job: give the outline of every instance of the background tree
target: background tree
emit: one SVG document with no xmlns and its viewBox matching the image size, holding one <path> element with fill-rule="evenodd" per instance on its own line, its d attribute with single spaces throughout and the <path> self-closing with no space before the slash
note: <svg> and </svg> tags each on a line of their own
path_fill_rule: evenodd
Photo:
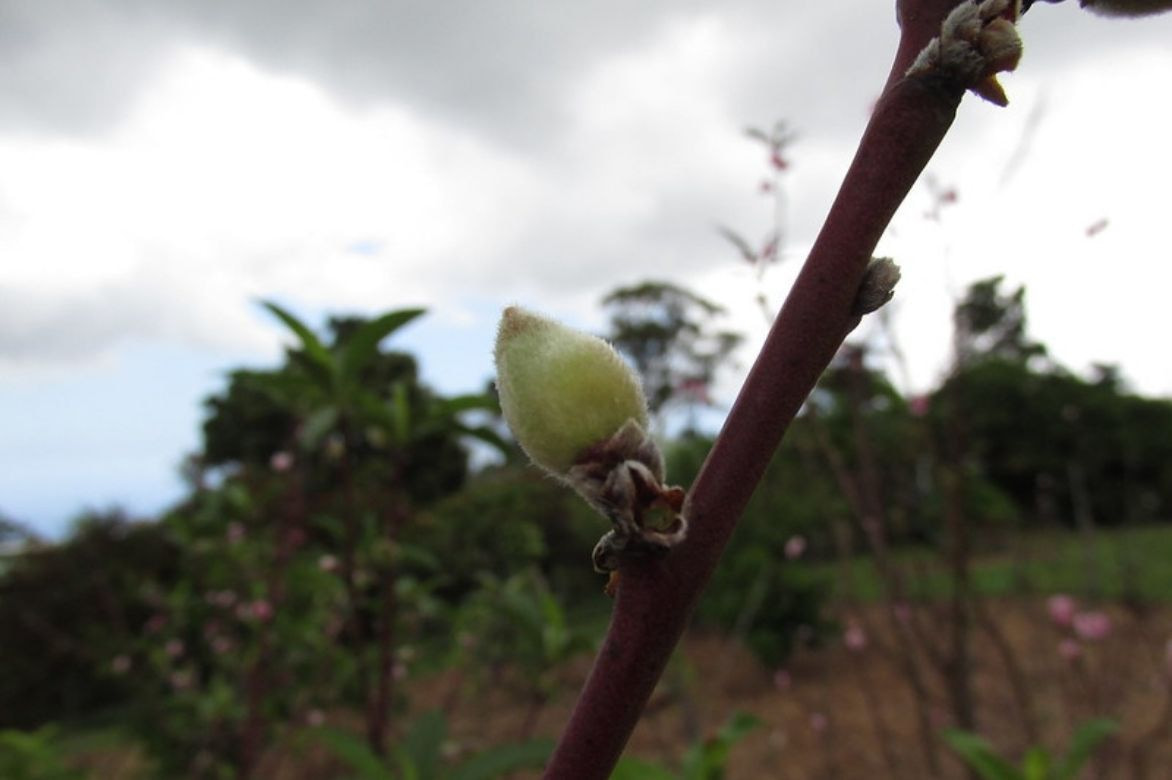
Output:
<svg viewBox="0 0 1172 780">
<path fill-rule="evenodd" d="M 673 403 L 690 407 L 711 403 L 709 393 L 719 370 L 730 363 L 734 351 L 743 338 L 740 334 L 716 327 L 716 322 L 724 312 L 722 307 L 686 289 L 667 282 L 649 281 L 637 285 L 619 288 L 604 297 L 602 305 L 610 314 L 609 329 L 605 336 L 616 348 L 630 358 L 642 379 L 651 412 L 657 416 Z"/>
</svg>

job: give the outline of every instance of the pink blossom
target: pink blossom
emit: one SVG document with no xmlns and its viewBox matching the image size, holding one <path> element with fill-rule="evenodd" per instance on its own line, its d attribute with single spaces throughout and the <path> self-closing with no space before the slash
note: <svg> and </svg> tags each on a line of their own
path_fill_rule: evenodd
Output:
<svg viewBox="0 0 1172 780">
<path fill-rule="evenodd" d="M 250 605 L 250 610 L 251 616 L 263 622 L 267 622 L 273 617 L 274 611 L 271 603 L 263 599 L 256 599 Z"/>
<path fill-rule="evenodd" d="M 853 652 L 860 652 L 866 648 L 867 644 L 867 637 L 863 628 L 852 621 L 843 634 L 843 640 L 846 647 Z"/>
<path fill-rule="evenodd" d="M 1054 624 L 1063 627 L 1070 627 L 1078 608 L 1076 600 L 1071 596 L 1064 594 L 1057 594 L 1047 598 L 1047 609 L 1050 617 Z"/>
<path fill-rule="evenodd" d="M 245 538 L 245 528 L 240 522 L 233 522 L 228 525 L 226 535 L 228 543 L 234 545 L 239 543 Z"/>
<path fill-rule="evenodd" d="M 294 458 L 292 454 L 286 451 L 278 451 L 271 456 L 270 461 L 270 468 L 277 473 L 286 472 L 292 468 L 294 462 Z"/>
<path fill-rule="evenodd" d="M 909 410 L 912 415 L 916 417 L 923 417 L 930 411 L 931 401 L 929 395 L 918 395 L 909 399 Z"/>
<path fill-rule="evenodd" d="M 125 674 L 131 667 L 131 660 L 129 656 L 125 654 L 120 654 L 112 659 L 110 666 L 113 673 L 120 675 Z"/>
<path fill-rule="evenodd" d="M 1106 613 L 1098 611 L 1089 611 L 1076 613 L 1073 618 L 1073 628 L 1076 635 L 1085 640 L 1100 640 L 1105 638 L 1110 634 L 1112 626 L 1110 618 Z"/>
<path fill-rule="evenodd" d="M 775 687 L 778 691 L 786 691 L 792 686 L 792 677 L 789 671 L 783 668 L 779 668 L 774 672 L 772 680 Z"/>
<path fill-rule="evenodd" d="M 802 556 L 807 546 L 807 542 L 804 536 L 800 535 L 794 535 L 787 540 L 784 546 L 784 553 L 786 558 L 790 560 L 794 560 Z"/>
<path fill-rule="evenodd" d="M 185 647 L 183 641 L 174 637 L 166 643 L 164 649 L 167 655 L 172 658 L 177 658 L 183 654 Z"/>
<path fill-rule="evenodd" d="M 154 614 L 147 622 L 145 626 L 146 633 L 157 633 L 165 627 L 167 622 L 166 616 L 162 614 Z"/>
<path fill-rule="evenodd" d="M 337 557 L 331 554 L 326 554 L 319 557 L 318 564 L 319 569 L 325 572 L 336 572 L 339 568 L 339 561 Z"/>
<path fill-rule="evenodd" d="M 400 661 L 396 661 L 392 667 L 392 678 L 396 681 L 400 681 L 406 678 L 408 674 L 408 668 L 406 664 Z"/>
<path fill-rule="evenodd" d="M 821 712 L 815 712 L 810 714 L 809 719 L 810 728 L 817 733 L 821 733 L 825 731 L 829 725 L 829 721 L 826 715 Z"/>
<path fill-rule="evenodd" d="M 306 715 L 306 721 L 308 725 L 315 727 L 323 725 L 325 721 L 324 713 L 319 709 L 314 708 L 308 711 Z"/>
<path fill-rule="evenodd" d="M 225 655 L 234 649 L 234 643 L 228 637 L 222 636 L 216 636 L 211 641 L 211 649 L 218 655 Z"/>
<path fill-rule="evenodd" d="M 1080 657 L 1082 653 L 1082 646 L 1077 640 L 1070 638 L 1066 638 L 1059 643 L 1058 650 L 1060 656 L 1067 661 L 1073 661 Z"/>
</svg>

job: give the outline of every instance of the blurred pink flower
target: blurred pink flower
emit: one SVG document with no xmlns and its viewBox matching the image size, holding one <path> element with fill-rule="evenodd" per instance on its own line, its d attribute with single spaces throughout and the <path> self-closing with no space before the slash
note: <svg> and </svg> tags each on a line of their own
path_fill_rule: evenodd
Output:
<svg viewBox="0 0 1172 780">
<path fill-rule="evenodd" d="M 219 655 L 223 655 L 228 653 L 234 649 L 234 643 L 228 637 L 222 636 L 216 636 L 211 641 L 211 647 L 214 652 Z"/>
<path fill-rule="evenodd" d="M 167 655 L 172 658 L 177 658 L 183 654 L 185 647 L 183 641 L 174 637 L 167 642 L 166 643 L 164 648 Z"/>
<path fill-rule="evenodd" d="M 909 410 L 912 415 L 916 417 L 924 417 L 930 410 L 931 400 L 929 395 L 917 395 L 908 400 Z"/>
<path fill-rule="evenodd" d="M 227 541 L 231 544 L 237 544 L 243 540 L 245 536 L 245 528 L 240 522 L 233 522 L 228 525 L 226 533 Z"/>
<path fill-rule="evenodd" d="M 161 614 L 154 614 L 147 622 L 145 626 L 146 633 L 157 633 L 166 625 L 167 619 L 165 615 Z"/>
<path fill-rule="evenodd" d="M 773 673 L 773 684 L 778 691 L 786 691 L 792 686 L 792 677 L 788 670 L 780 668 Z"/>
<path fill-rule="evenodd" d="M 392 667 L 392 676 L 395 681 L 400 681 L 404 679 L 408 676 L 408 668 L 406 664 L 400 661 L 396 661 Z"/>
<path fill-rule="evenodd" d="M 1056 594 L 1047 599 L 1047 609 L 1050 617 L 1054 624 L 1064 627 L 1071 625 L 1078 608 L 1076 600 L 1071 596 L 1064 594 Z"/>
<path fill-rule="evenodd" d="M 339 559 L 335 556 L 331 554 L 325 554 L 320 557 L 318 563 L 319 569 L 326 572 L 336 572 L 339 568 Z"/>
<path fill-rule="evenodd" d="M 265 623 L 273 617 L 274 611 L 271 603 L 263 599 L 258 599 L 251 602 L 250 609 L 251 616 Z"/>
<path fill-rule="evenodd" d="M 1059 643 L 1058 650 L 1060 656 L 1067 661 L 1073 661 L 1080 657 L 1082 653 L 1082 646 L 1077 640 L 1070 638 L 1066 638 Z"/>
<path fill-rule="evenodd" d="M 115 674 L 122 675 L 129 671 L 131 667 L 131 660 L 129 656 L 125 654 L 119 654 L 111 660 L 111 671 Z"/>
<path fill-rule="evenodd" d="M 784 546 L 784 553 L 786 558 L 790 560 L 794 560 L 802 556 L 805 551 L 808 543 L 803 535 L 794 535 L 787 540 Z"/>
<path fill-rule="evenodd" d="M 1073 617 L 1073 630 L 1078 637 L 1085 640 L 1100 640 L 1105 638 L 1110 634 L 1112 627 L 1110 618 L 1106 613 L 1098 611 L 1077 612 Z"/>
<path fill-rule="evenodd" d="M 294 462 L 294 458 L 292 454 L 286 451 L 278 451 L 271 456 L 270 461 L 270 468 L 276 472 L 285 472 L 291 469 Z"/>
<path fill-rule="evenodd" d="M 827 716 L 821 712 L 815 712 L 810 714 L 809 719 L 810 728 L 817 733 L 821 733 L 825 731 L 829 724 Z"/>
<path fill-rule="evenodd" d="M 306 715 L 306 721 L 308 725 L 315 727 L 323 725 L 325 721 L 324 713 L 319 709 L 310 709 Z"/>
<path fill-rule="evenodd" d="M 867 644 L 867 637 L 863 628 L 852 621 L 845 630 L 843 636 L 843 640 L 846 647 L 853 652 L 860 652 L 866 648 Z"/>
</svg>

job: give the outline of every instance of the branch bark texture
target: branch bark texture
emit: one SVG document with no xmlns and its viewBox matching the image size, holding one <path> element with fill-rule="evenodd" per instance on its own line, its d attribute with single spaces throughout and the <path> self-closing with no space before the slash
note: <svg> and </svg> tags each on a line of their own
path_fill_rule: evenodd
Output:
<svg viewBox="0 0 1172 780">
<path fill-rule="evenodd" d="M 913 59 L 935 34 L 956 0 L 899 0 L 900 42 L 889 78 L 828 217 L 688 497 L 684 510 L 689 520 L 689 537 L 664 559 L 624 566 L 608 634 L 544 776 L 558 780 L 605 780 L 612 771 L 744 509 L 790 422 L 859 318 L 850 311 L 866 266 L 883 231 L 949 129 L 965 87 L 903 76 Z"/>
</svg>

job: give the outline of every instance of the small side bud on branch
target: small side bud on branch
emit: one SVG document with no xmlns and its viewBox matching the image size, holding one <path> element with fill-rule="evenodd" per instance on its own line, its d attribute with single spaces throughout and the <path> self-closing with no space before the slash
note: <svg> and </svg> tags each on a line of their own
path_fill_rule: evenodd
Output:
<svg viewBox="0 0 1172 780">
<path fill-rule="evenodd" d="M 978 3 L 965 0 L 944 19 L 940 35 L 929 42 L 906 73 L 907 77 L 934 78 L 963 87 L 998 105 L 1005 106 L 1009 101 L 997 79 L 997 74 L 1015 70 L 1022 54 L 1022 44 L 1014 24 L 1020 15 L 1020 0 L 984 0 Z"/>
<path fill-rule="evenodd" d="M 892 299 L 895 287 L 901 277 L 900 268 L 890 257 L 872 258 L 866 269 L 852 308 L 852 313 L 859 317 L 874 312 Z"/>
<path fill-rule="evenodd" d="M 613 529 L 601 538 L 592 555 L 596 571 L 615 572 L 625 558 L 665 554 L 686 535 L 686 522 L 681 513 L 685 491 L 677 487 L 665 487 L 663 457 L 647 430 L 649 422 L 648 405 L 636 375 L 607 342 L 517 307 L 507 307 L 501 319 L 496 344 L 497 383 L 503 416 L 525 452 L 535 464 L 574 488 L 589 504 L 612 521 Z"/>
</svg>

